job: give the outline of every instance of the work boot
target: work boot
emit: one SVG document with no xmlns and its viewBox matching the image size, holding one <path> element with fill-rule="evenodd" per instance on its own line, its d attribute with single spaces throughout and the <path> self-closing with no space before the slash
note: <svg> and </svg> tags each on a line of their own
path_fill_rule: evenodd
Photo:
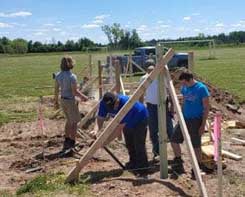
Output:
<svg viewBox="0 0 245 197">
<path fill-rule="evenodd" d="M 184 173 L 184 168 L 183 163 L 184 163 L 181 157 L 175 157 L 173 160 L 172 166 L 172 170 L 176 172 L 182 174 L 180 173 Z"/>
<path fill-rule="evenodd" d="M 125 168 L 126 170 L 130 170 L 135 168 L 135 164 L 132 162 L 130 161 L 125 164 Z"/>
<path fill-rule="evenodd" d="M 62 151 L 65 151 L 69 149 L 74 148 L 75 144 L 75 140 L 73 140 L 69 138 L 65 138 L 65 141 L 64 142 Z"/>
<path fill-rule="evenodd" d="M 65 138 L 63 145 L 62 151 L 64 151 L 70 148 L 70 138 Z"/>
</svg>

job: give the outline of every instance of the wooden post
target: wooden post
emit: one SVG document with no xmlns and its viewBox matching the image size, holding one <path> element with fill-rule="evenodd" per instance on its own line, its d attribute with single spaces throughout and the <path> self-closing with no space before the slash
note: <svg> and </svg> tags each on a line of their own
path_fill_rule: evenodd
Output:
<svg viewBox="0 0 245 197">
<path fill-rule="evenodd" d="M 159 143 L 160 163 L 160 177 L 161 179 L 165 179 L 168 178 L 168 169 L 167 150 L 167 136 L 166 117 L 166 90 L 164 80 L 164 74 L 162 70 L 159 74 L 158 79 L 158 121 L 159 139 Z M 156 49 L 157 59 L 157 63 L 160 59 L 160 58 L 162 55 L 161 45 L 159 47 L 158 45 Z"/>
<path fill-rule="evenodd" d="M 103 89 L 102 84 L 103 86 L 102 77 L 102 69 L 101 62 L 99 59 L 98 64 L 98 70 L 99 84 L 99 97 L 101 100 L 103 93 Z"/>
<path fill-rule="evenodd" d="M 69 172 L 68 177 L 67 177 L 65 182 L 67 183 L 71 183 L 77 181 L 78 181 L 80 171 L 88 162 L 89 160 L 98 149 L 104 146 L 104 144 L 109 137 L 110 137 L 114 130 L 120 123 L 120 122 L 132 107 L 134 104 L 140 97 L 145 91 L 154 79 L 156 78 L 160 71 L 164 69 L 164 67 L 173 56 L 175 52 L 171 49 L 169 49 L 169 50 L 165 55 L 159 62 L 155 68 L 150 74 L 139 86 L 135 92 L 129 99 L 127 102 L 121 109 L 113 119 L 101 133 L 100 135 L 85 154 L 83 156 L 79 161 L 75 167 Z"/>
<path fill-rule="evenodd" d="M 188 55 L 188 67 L 189 71 L 194 72 L 194 52 L 189 52 Z"/>
<path fill-rule="evenodd" d="M 115 65 L 115 76 L 116 88 L 116 92 L 119 93 L 120 93 L 121 86 L 120 77 L 121 69 L 119 60 L 116 60 Z M 120 141 L 122 140 L 122 132 L 118 137 L 117 139 Z"/>
<path fill-rule="evenodd" d="M 93 67 L 92 59 L 92 55 L 90 54 L 89 54 L 89 76 L 91 80 L 93 72 L 92 66 Z"/>
<path fill-rule="evenodd" d="M 189 134 L 187 128 L 184 118 L 182 113 L 181 108 L 179 104 L 175 90 L 172 79 L 171 79 L 169 71 L 167 66 L 165 66 L 165 75 L 167 79 L 170 94 L 176 111 L 179 122 L 183 136 L 184 136 L 185 141 L 188 151 L 189 152 L 192 165 L 195 175 L 199 188 L 200 192 L 203 197 L 207 197 L 208 196 L 207 193 L 204 183 L 203 183 L 199 167 L 194 151 Z"/>
<path fill-rule="evenodd" d="M 118 60 L 115 62 L 115 74 L 116 88 L 116 92 L 119 93 L 120 93 L 121 84 L 120 83 L 120 70 L 121 72 L 120 68 L 120 64 Z"/>
<path fill-rule="evenodd" d="M 221 114 L 219 111 L 216 115 L 216 122 L 217 126 L 216 124 L 218 130 L 216 131 L 218 132 L 217 135 L 218 154 L 217 162 L 218 170 L 218 195 L 216 196 L 221 197 L 223 196 L 222 193 L 223 193 L 222 190 L 222 181 L 223 177 L 222 168 L 222 149 L 221 132 Z"/>
<path fill-rule="evenodd" d="M 122 92 L 123 95 L 126 95 L 124 86 L 121 75 L 120 77 L 120 85 Z"/>
<path fill-rule="evenodd" d="M 110 61 L 109 66 L 109 83 L 111 83 L 112 85 L 113 81 L 113 77 L 112 64 L 112 55 L 110 55 L 110 59 L 109 63 Z"/>
</svg>

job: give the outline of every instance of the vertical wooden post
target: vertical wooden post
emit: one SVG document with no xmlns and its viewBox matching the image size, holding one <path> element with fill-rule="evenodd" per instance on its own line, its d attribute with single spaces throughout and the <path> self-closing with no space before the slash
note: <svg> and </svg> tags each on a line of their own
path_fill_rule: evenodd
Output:
<svg viewBox="0 0 245 197">
<path fill-rule="evenodd" d="M 188 55 L 188 67 L 189 71 L 194 72 L 194 52 L 189 52 Z"/>
<path fill-rule="evenodd" d="M 99 81 L 98 79 L 99 83 L 99 98 L 102 98 L 103 93 L 103 89 L 102 84 L 103 86 L 102 77 L 102 69 L 101 62 L 99 59 L 98 64 L 98 73 Z"/>
<path fill-rule="evenodd" d="M 112 72 L 113 74 L 112 69 L 112 65 L 113 67 L 112 62 L 112 55 L 110 55 L 110 59 L 109 63 L 110 61 L 109 66 L 109 83 L 113 83 L 113 75 Z"/>
<path fill-rule="evenodd" d="M 90 80 L 92 77 L 93 69 L 92 68 L 93 66 L 92 63 L 93 65 L 92 60 L 92 56 L 93 55 L 89 54 L 89 74 Z"/>
<path fill-rule="evenodd" d="M 121 85 L 120 78 L 121 68 L 119 60 L 116 60 L 115 65 L 115 74 L 116 88 L 116 92 L 119 93 L 120 93 Z M 122 140 L 122 134 L 121 134 L 116 138 L 120 141 Z"/>
<path fill-rule="evenodd" d="M 221 194 L 223 193 L 222 190 L 222 180 L 223 182 L 222 177 L 223 177 L 222 168 L 222 148 L 221 131 L 221 114 L 219 111 L 216 115 L 217 122 L 215 123 L 219 124 L 217 126 L 218 132 L 217 130 L 218 134 L 217 133 L 218 140 L 217 138 L 218 146 L 218 156 L 217 160 L 218 159 L 217 163 L 218 169 L 218 195 L 216 196 L 220 197 L 224 196 Z"/>
<path fill-rule="evenodd" d="M 167 136 L 166 117 L 166 89 L 164 81 L 164 75 L 163 71 L 161 71 L 158 76 L 158 121 L 159 139 L 159 143 L 160 163 L 160 177 L 161 179 L 165 179 L 168 178 L 168 169 L 167 150 Z M 162 55 L 161 45 L 158 45 L 156 49 L 157 58 L 157 63 L 158 63 Z"/>
<path fill-rule="evenodd" d="M 121 88 L 120 79 L 120 64 L 118 60 L 115 62 L 115 74 L 116 88 L 116 92 L 119 93 L 120 93 L 120 86 Z"/>
<path fill-rule="evenodd" d="M 129 79 L 130 83 L 132 83 L 133 79 L 133 69 L 132 60 L 131 62 L 132 59 L 132 55 L 130 51 L 129 58 L 129 70 L 130 76 L 129 75 L 130 79 L 130 81 Z M 131 93 L 133 88 L 131 87 L 130 87 L 130 91 Z"/>
</svg>

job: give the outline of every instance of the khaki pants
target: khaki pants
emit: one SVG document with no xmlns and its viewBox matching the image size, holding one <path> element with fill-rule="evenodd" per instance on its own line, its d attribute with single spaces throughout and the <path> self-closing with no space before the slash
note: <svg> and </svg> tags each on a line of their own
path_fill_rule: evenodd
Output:
<svg viewBox="0 0 245 197">
<path fill-rule="evenodd" d="M 61 99 L 61 106 L 65 115 L 65 116 L 67 120 L 70 124 L 78 123 L 81 119 L 77 103 L 74 99 L 71 100 Z"/>
</svg>

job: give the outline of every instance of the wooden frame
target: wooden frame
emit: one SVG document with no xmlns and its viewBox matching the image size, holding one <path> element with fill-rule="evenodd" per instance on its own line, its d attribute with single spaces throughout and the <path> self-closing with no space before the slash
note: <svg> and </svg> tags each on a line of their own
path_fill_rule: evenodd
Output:
<svg viewBox="0 0 245 197">
<path fill-rule="evenodd" d="M 87 164 L 89 160 L 98 149 L 104 146 L 104 144 L 108 138 L 113 132 L 116 127 L 120 124 L 120 122 L 134 104 L 140 97 L 145 91 L 146 89 L 157 76 L 158 75 L 160 71 L 164 69 L 164 67 L 173 56 L 174 52 L 171 48 L 166 54 L 159 62 L 155 68 L 151 73 L 140 85 L 135 92 L 121 109 L 118 113 L 108 125 L 92 145 L 89 149 L 79 161 L 72 169 L 69 173 L 68 176 L 65 181 L 67 183 L 78 181 L 79 177 L 79 174 L 82 168 Z"/>
</svg>

